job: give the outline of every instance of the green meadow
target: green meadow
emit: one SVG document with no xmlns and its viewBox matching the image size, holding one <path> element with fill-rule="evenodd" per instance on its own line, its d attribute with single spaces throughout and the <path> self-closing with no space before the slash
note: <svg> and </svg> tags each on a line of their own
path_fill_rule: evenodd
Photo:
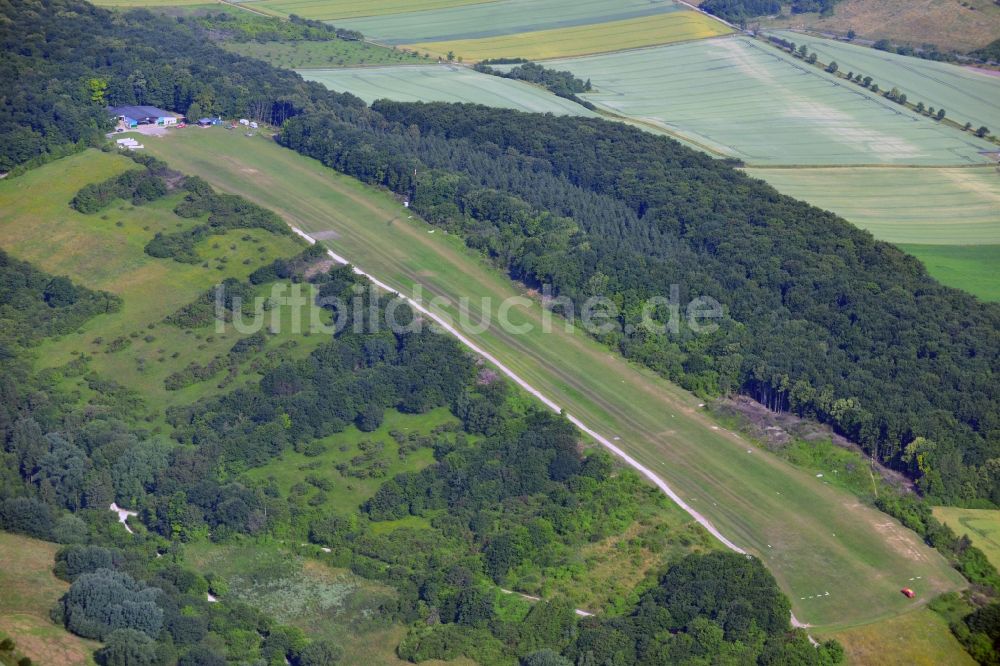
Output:
<svg viewBox="0 0 1000 666">
<path fill-rule="evenodd" d="M 220 333 L 211 325 L 197 329 L 184 329 L 163 322 L 164 318 L 191 302 L 225 278 L 245 279 L 253 270 L 278 258 L 296 255 L 304 246 L 293 236 L 280 236 L 256 229 L 232 231 L 205 239 L 196 248 L 204 263 L 192 265 L 148 256 L 142 248 L 158 232 L 174 232 L 197 222 L 176 217 L 171 210 L 181 198 L 179 192 L 141 207 L 119 200 L 100 213 L 85 215 L 70 208 L 69 202 L 82 185 L 100 181 L 137 165 L 123 157 L 89 150 L 0 183 L 0 247 L 50 273 L 67 276 L 85 286 L 109 291 L 123 298 L 122 310 L 90 319 L 77 332 L 44 342 L 35 352 L 39 368 L 70 368 L 69 363 L 82 359 L 100 378 L 115 381 L 141 398 L 147 419 L 159 425 L 165 407 L 190 403 L 216 390 L 228 371 L 178 390 L 166 390 L 165 378 L 193 363 L 206 366 L 215 356 L 223 356 L 242 335 L 230 327 Z M 320 336 L 305 337 L 291 334 L 289 322 L 275 322 L 275 335 L 269 335 L 264 354 L 279 347 L 305 354 L 320 342 Z M 94 396 L 81 372 L 56 370 L 64 388 L 76 392 L 84 402 Z M 228 382 L 241 382 L 257 376 L 248 358 Z"/>
<path fill-rule="evenodd" d="M 509 311 L 510 322 L 533 324 L 532 332 L 517 336 L 494 323 L 474 340 L 570 413 L 587 423 L 670 483 L 685 500 L 714 523 L 729 538 L 764 560 L 792 601 L 798 620 L 828 629 L 871 622 L 908 611 L 939 593 L 963 587 L 963 579 L 917 537 L 886 515 L 863 505 L 852 495 L 757 448 L 738 435 L 716 425 L 694 397 L 644 369 L 631 365 L 579 331 L 567 332 L 558 324 L 548 333 L 542 333 L 542 309 L 536 301 L 454 238 L 411 216 L 392 195 L 365 186 L 259 136 L 250 138 L 216 128 L 195 134 L 176 133 L 149 146 L 151 151 L 181 170 L 201 175 L 223 190 L 240 193 L 278 212 L 290 223 L 308 232 L 337 232 L 329 247 L 396 288 L 408 293 L 417 282 L 423 286 L 425 299 L 433 295 L 448 298 L 436 311 L 456 321 L 455 306 L 460 297 L 469 297 L 472 322 L 479 322 L 487 311 L 495 322 L 499 303 L 516 295 L 525 298 Z M 917 600 L 909 600 L 898 593 L 903 582 L 920 575 Z"/>
<path fill-rule="evenodd" d="M 275 66 L 287 69 L 308 68 L 325 68 L 351 66 L 367 66 L 427 63 L 427 59 L 415 55 L 407 50 L 379 46 L 365 42 L 342 40 L 325 41 L 247 42 L 226 41 L 219 43 L 225 49 L 241 55 L 263 60 Z"/>
</svg>

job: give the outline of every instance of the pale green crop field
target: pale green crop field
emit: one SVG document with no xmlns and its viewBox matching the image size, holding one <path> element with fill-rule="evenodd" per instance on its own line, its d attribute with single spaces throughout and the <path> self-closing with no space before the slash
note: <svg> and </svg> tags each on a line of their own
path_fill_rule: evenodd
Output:
<svg viewBox="0 0 1000 666">
<path fill-rule="evenodd" d="M 407 44 L 483 38 L 520 33 L 595 24 L 654 15 L 684 8 L 670 0 L 530 0 L 496 0 L 486 2 L 425 11 L 414 11 L 338 21 L 338 27 L 360 30 L 367 38 L 389 44 Z M 270 5 L 272 0 L 252 3 L 255 8 Z"/>
<path fill-rule="evenodd" d="M 971 122 L 975 128 L 983 125 L 1000 131 L 1000 76 L 971 68 L 885 52 L 853 44 L 826 39 L 789 31 L 775 31 L 778 36 L 798 44 L 807 44 L 811 52 L 816 52 L 821 62 L 837 61 L 841 73 L 851 71 L 872 77 L 882 90 L 888 90 L 895 86 L 907 96 L 910 103 L 922 101 L 928 106 L 946 109 L 948 118 L 960 123 Z"/>
<path fill-rule="evenodd" d="M 304 78 L 321 83 L 330 89 L 354 94 L 370 103 L 378 98 L 406 102 L 417 101 L 466 102 L 526 111 L 562 115 L 597 115 L 579 104 L 552 94 L 543 88 L 526 83 L 480 73 L 463 66 L 434 64 L 430 65 L 349 68 L 298 71 Z"/>
<path fill-rule="evenodd" d="M 597 91 L 584 96 L 606 110 L 683 136 L 720 154 L 739 158 L 751 165 L 855 165 L 878 164 L 962 165 L 986 162 L 979 153 L 992 145 L 912 112 L 768 46 L 744 37 L 706 40 L 635 51 L 549 61 L 548 67 L 571 70 L 578 77 L 591 79 Z"/>
<path fill-rule="evenodd" d="M 1000 173 L 994 168 L 818 168 L 810 169 L 772 168 L 747 169 L 750 175 L 766 180 L 781 192 L 836 213 L 859 227 L 869 230 L 879 239 L 897 243 L 964 245 L 1000 244 Z"/>
<path fill-rule="evenodd" d="M 241 4 L 246 4 L 256 10 L 277 15 L 295 14 L 301 17 L 316 20 L 328 20 L 353 18 L 441 9 L 486 2 L 491 0 L 365 0 L 361 2 L 354 0 L 264 0 L 257 2 L 246 0 Z"/>
<path fill-rule="evenodd" d="M 764 561 L 790 598 L 797 618 L 829 631 L 894 616 L 917 607 L 939 593 L 960 588 L 964 581 L 941 556 L 893 519 L 860 503 L 854 496 L 762 450 L 715 424 L 699 406 L 698 399 L 650 372 L 629 363 L 578 330 L 570 333 L 557 324 L 550 333 L 543 332 L 541 306 L 531 299 L 509 311 L 512 324 L 530 323 L 532 331 L 519 336 L 496 324 L 499 304 L 525 291 L 465 247 L 459 238 L 441 233 L 408 213 L 391 194 L 361 184 L 260 136 L 249 138 L 215 128 L 197 133 L 175 133 L 146 147 L 178 169 L 201 175 L 223 190 L 244 194 L 308 232 L 335 231 L 340 238 L 327 242 L 334 250 L 393 287 L 410 294 L 415 283 L 423 286 L 425 297 L 447 297 L 437 312 L 457 322 L 457 302 L 466 297 L 472 322 L 481 322 L 488 312 L 494 323 L 474 341 L 572 414 L 607 437 L 621 438 L 616 444 L 664 479 L 730 538 Z M 909 579 L 919 577 L 918 599 L 909 600 L 898 592 Z M 246 179 L 247 169 L 255 169 L 255 179 Z"/>
</svg>

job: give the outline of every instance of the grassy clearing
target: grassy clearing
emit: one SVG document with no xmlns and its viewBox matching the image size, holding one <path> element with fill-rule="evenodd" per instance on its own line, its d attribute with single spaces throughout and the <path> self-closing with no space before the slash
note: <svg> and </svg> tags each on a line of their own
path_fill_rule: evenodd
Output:
<svg viewBox="0 0 1000 666">
<path fill-rule="evenodd" d="M 338 26 L 359 30 L 369 38 L 384 43 L 397 44 L 479 38 L 602 23 L 655 15 L 677 10 L 683 7 L 670 0 L 544 0 L 497 0 L 493 1 L 437 10 L 417 11 L 338 22 Z"/>
<path fill-rule="evenodd" d="M 871 625 L 846 630 L 829 635 L 823 634 L 816 637 L 821 639 L 834 638 L 844 646 L 847 663 L 868 666 L 936 666 L 942 664 L 953 666 L 972 666 L 976 663 L 963 648 L 951 632 L 946 621 L 936 613 L 925 607 L 912 612 Z"/>
<path fill-rule="evenodd" d="M 753 165 L 849 165 L 882 164 L 958 165 L 986 163 L 979 152 L 992 145 L 912 112 L 768 46 L 746 38 L 708 40 L 624 53 L 618 53 L 546 63 L 556 69 L 569 69 L 578 77 L 591 79 L 597 91 L 583 96 L 608 111 L 664 128 Z"/>
<path fill-rule="evenodd" d="M 324 41 L 270 42 L 237 42 L 227 41 L 219 44 L 225 49 L 241 55 L 263 60 L 275 66 L 287 69 L 337 67 L 352 65 L 382 65 L 427 63 L 427 59 L 419 57 L 408 51 L 380 46 L 364 42 L 340 40 Z"/>
<path fill-rule="evenodd" d="M 1000 510 L 970 509 L 965 509 L 954 507 L 934 507 L 933 512 L 935 517 L 949 526 L 958 534 L 966 534 L 972 540 L 973 544 L 982 550 L 993 565 L 1000 568 Z"/>
<path fill-rule="evenodd" d="M 629 364 L 580 332 L 567 333 L 560 326 L 548 334 L 541 331 L 542 311 L 536 301 L 510 309 L 510 322 L 531 324 L 531 332 L 516 336 L 493 325 L 474 340 L 566 409 L 608 437 L 620 437 L 618 444 L 641 463 L 653 469 L 730 538 L 764 560 L 790 598 L 797 618 L 826 629 L 874 621 L 910 610 L 937 593 L 960 588 L 964 581 L 938 554 L 888 516 L 864 506 L 851 495 L 749 444 L 746 440 L 715 425 L 699 406 L 698 399 L 643 369 Z M 223 190 L 241 193 L 280 213 L 287 221 L 309 232 L 336 231 L 340 237 L 329 245 L 381 279 L 407 293 L 419 282 L 426 298 L 446 295 L 452 304 L 468 296 L 472 321 L 482 321 L 482 297 L 489 297 L 491 321 L 497 321 L 495 308 L 507 298 L 524 294 L 504 276 L 467 250 L 456 237 L 436 232 L 420 220 L 411 219 L 392 195 L 367 187 L 261 137 L 250 139 L 218 129 L 192 135 L 179 132 L 147 147 L 186 172 L 200 174 Z M 909 600 L 898 593 L 905 580 L 921 575 L 917 600 Z M 456 306 L 441 305 L 439 313 L 456 321 Z M 249 183 L 243 175 L 248 167 L 259 170 L 258 178 Z"/>
<path fill-rule="evenodd" d="M 1000 7 L 991 0 L 890 0 L 845 0 L 838 3 L 832 16 L 822 17 L 815 13 L 786 16 L 776 20 L 762 21 L 765 26 L 776 28 L 810 29 L 842 35 L 853 29 L 861 39 L 875 40 L 885 38 L 919 47 L 929 43 L 944 49 L 971 50 L 984 46 L 997 38 L 1000 33 Z"/>
<path fill-rule="evenodd" d="M 196 248 L 205 263 L 195 266 L 147 256 L 142 249 L 157 231 L 171 232 L 194 224 L 171 213 L 181 194 L 175 194 L 139 208 L 129 202 L 117 201 L 101 214 L 82 215 L 67 205 L 79 188 L 136 166 L 125 158 L 92 150 L 48 164 L 0 184 L 0 247 L 50 273 L 68 276 L 87 287 L 110 291 L 122 297 L 125 305 L 119 312 L 90 319 L 77 333 L 46 341 L 37 351 L 39 368 L 58 368 L 81 356 L 90 356 L 89 368 L 141 394 L 155 422 L 167 406 L 193 402 L 213 390 L 225 371 L 216 378 L 175 391 L 166 391 L 164 378 L 194 362 L 205 365 L 216 355 L 224 355 L 241 335 L 230 329 L 218 334 L 212 326 L 196 330 L 184 330 L 161 321 L 226 277 L 246 278 L 251 271 L 279 257 L 289 257 L 303 248 L 293 237 L 278 236 L 259 230 L 235 230 L 206 239 Z M 282 334 L 271 337 L 267 349 L 293 344 L 304 354 L 321 342 L 319 337 L 293 336 L 288 326 L 281 326 Z M 80 393 L 82 400 L 91 396 L 84 380 L 78 377 L 66 377 L 63 387 Z M 111 351 L 109 344 L 118 338 L 127 341 L 121 351 Z M 237 381 L 255 376 L 246 363 Z"/>
<path fill-rule="evenodd" d="M 433 65 L 325 70 L 306 70 L 298 72 L 306 79 L 320 82 L 330 89 L 353 93 L 369 103 L 377 99 L 390 99 L 400 101 L 423 101 L 468 102 L 532 112 L 592 116 L 597 115 L 577 103 L 558 97 L 539 87 L 526 83 L 480 73 L 466 67 L 440 64 Z"/>
<path fill-rule="evenodd" d="M 925 265 L 930 274 L 944 284 L 972 293 L 984 301 L 1000 301 L 1000 245 L 968 246 L 946 245 L 924 245 L 900 244 L 902 249 L 920 259 Z"/>
<path fill-rule="evenodd" d="M 399 14 L 404 13 L 446 9 L 476 4 L 487 3 L 491 0 L 368 0 L 361 2 L 354 0 L 264 0 L 254 2 L 248 1 L 244 3 L 253 9 L 282 16 L 292 14 L 306 18 L 320 20 L 328 20 Z"/>
<path fill-rule="evenodd" d="M 18 650 L 38 664 L 56 664 L 71 666 L 94 664 L 92 653 L 101 645 L 97 642 L 80 638 L 53 623 L 49 617 L 49 612 L 69 586 L 52 574 L 55 553 L 59 545 L 5 532 L 0 533 L 0 636 L 10 636 L 16 643 Z"/>
<path fill-rule="evenodd" d="M 306 494 L 299 497 L 318 510 L 344 514 L 354 512 L 365 500 L 369 499 L 386 480 L 400 473 L 419 470 L 433 462 L 433 451 L 429 448 L 420 448 L 401 456 L 399 446 L 390 433 L 397 431 L 407 434 L 414 432 L 427 435 L 437 426 L 457 421 L 445 407 L 417 415 L 402 414 L 394 410 L 387 410 L 383 425 L 375 432 L 365 433 L 352 426 L 346 430 L 316 441 L 326 450 L 316 457 L 293 451 L 286 451 L 263 466 L 250 470 L 246 475 L 255 481 L 273 478 L 283 496 L 293 496 L 293 486 L 303 483 L 307 475 L 327 480 L 333 486 L 328 490 L 322 491 L 305 483 Z M 378 462 L 384 471 L 379 476 L 365 477 L 364 470 L 372 467 L 371 462 L 355 465 L 350 461 L 364 453 L 359 444 L 375 443 L 381 450 L 371 459 Z M 349 466 L 344 472 L 337 469 L 338 464 Z"/>
<path fill-rule="evenodd" d="M 468 60 L 504 57 L 519 57 L 535 60 L 577 56 L 695 40 L 728 34 L 732 31 L 720 22 L 695 11 L 678 11 L 651 16 L 587 25 L 536 31 L 475 39 L 415 43 L 412 48 L 438 55 L 453 53 Z"/>
<path fill-rule="evenodd" d="M 947 109 L 947 117 L 961 124 L 971 122 L 974 128 L 984 125 L 991 128 L 1000 128 L 1000 80 L 995 76 L 967 67 L 899 55 L 857 45 L 786 31 L 779 31 L 779 36 L 799 44 L 807 44 L 810 50 L 816 52 L 821 62 L 837 61 L 841 72 L 851 71 L 872 76 L 881 89 L 886 90 L 896 87 L 907 96 L 911 103 L 922 101 L 925 105 Z"/>
<path fill-rule="evenodd" d="M 280 621 L 299 627 L 313 639 L 324 638 L 332 640 L 344 648 L 343 664 L 405 664 L 395 655 L 395 648 L 406 632 L 405 627 L 378 619 L 378 606 L 394 597 L 392 589 L 356 576 L 347 570 L 330 567 L 319 561 L 298 555 L 286 547 L 270 542 L 222 545 L 201 542 L 185 545 L 186 562 L 203 573 L 213 573 L 225 579 L 229 587 L 228 598 L 246 602 L 270 614 Z M 466 664 L 465 660 L 448 663 Z"/>
</svg>

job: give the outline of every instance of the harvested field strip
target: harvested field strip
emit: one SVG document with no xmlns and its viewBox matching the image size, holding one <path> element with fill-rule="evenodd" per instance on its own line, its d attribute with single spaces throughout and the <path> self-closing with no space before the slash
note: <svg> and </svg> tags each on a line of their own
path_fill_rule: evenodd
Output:
<svg viewBox="0 0 1000 666">
<path fill-rule="evenodd" d="M 411 48 L 436 54 L 453 53 L 468 60 L 504 57 L 521 57 L 533 60 L 539 60 L 624 50 L 684 41 L 695 40 L 729 34 L 731 30 L 719 22 L 700 13 L 692 11 L 681 11 L 605 23 L 521 33 L 487 38 L 411 44 Z"/>
<path fill-rule="evenodd" d="M 411 11 L 407 13 L 338 22 L 338 26 L 359 30 L 371 39 L 390 44 L 430 42 L 480 38 L 609 22 L 654 15 L 679 10 L 683 8 L 672 0 L 547 0 L 497 0 L 492 2 L 432 11 Z"/>
<path fill-rule="evenodd" d="M 986 163 L 981 152 L 992 145 L 919 115 L 768 46 L 746 38 L 733 37 L 620 53 L 551 61 L 548 66 L 572 71 L 578 77 L 591 79 L 597 91 L 584 97 L 611 112 L 656 124 L 755 165 L 822 165 L 911 164 L 951 166 Z"/>
<path fill-rule="evenodd" d="M 896 86 L 913 104 L 921 100 L 926 105 L 946 109 L 948 118 L 960 123 L 971 122 L 976 128 L 983 124 L 993 129 L 1000 129 L 1000 79 L 982 71 L 956 65 L 900 55 L 861 46 L 789 31 L 776 31 L 776 35 L 799 44 L 806 44 L 810 51 L 816 52 L 821 62 L 837 61 L 840 72 L 852 72 L 872 76 L 881 89 L 888 90 Z"/>
<path fill-rule="evenodd" d="M 283 16 L 294 14 L 304 18 L 319 20 L 345 19 L 385 15 L 397 15 L 403 13 L 448 9 L 465 5 L 485 4 L 492 0 L 368 0 L 361 2 L 354 0 L 269 0 L 253 1 L 242 2 L 252 8 Z"/>
<path fill-rule="evenodd" d="M 432 65 L 379 67 L 318 70 L 303 70 L 299 72 L 306 79 L 320 82 L 330 89 L 354 94 L 370 103 L 378 98 L 409 102 L 416 101 L 466 102 L 526 111 L 562 115 L 596 115 L 579 104 L 556 96 L 539 87 L 526 83 L 480 73 L 466 67 L 436 64 Z"/>
</svg>

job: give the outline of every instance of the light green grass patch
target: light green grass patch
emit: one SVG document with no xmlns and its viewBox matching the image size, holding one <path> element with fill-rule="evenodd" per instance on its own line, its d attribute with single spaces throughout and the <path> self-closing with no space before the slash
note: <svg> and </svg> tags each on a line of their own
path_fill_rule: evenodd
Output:
<svg viewBox="0 0 1000 666">
<path fill-rule="evenodd" d="M 361 31 L 367 38 L 390 44 L 400 44 L 482 38 L 585 25 L 596 25 L 620 20 L 651 16 L 684 8 L 671 0 L 545 0 L 496 0 L 486 2 L 426 11 L 416 11 L 419 5 L 414 4 L 408 12 L 337 21 L 337 26 Z"/>
<path fill-rule="evenodd" d="M 955 507 L 934 507 L 933 514 L 937 519 L 951 527 L 959 535 L 968 535 L 974 545 L 984 552 L 991 563 L 996 567 L 1000 568 L 1000 510 L 974 509 L 966 509 Z"/>
<path fill-rule="evenodd" d="M 192 402 L 214 390 L 221 376 L 177 391 L 166 391 L 163 379 L 193 362 L 206 364 L 216 355 L 224 355 L 242 335 L 229 327 L 220 334 L 211 326 L 196 330 L 184 330 L 161 321 L 228 276 L 244 279 L 255 269 L 280 257 L 290 257 L 301 251 L 303 244 L 292 236 L 280 236 L 256 229 L 233 230 L 201 241 L 196 248 L 205 264 L 191 265 L 148 256 L 142 248 L 158 232 L 172 233 L 197 223 L 175 216 L 172 210 L 182 196 L 179 192 L 139 207 L 118 200 L 101 212 L 85 216 L 69 207 L 70 200 L 81 187 L 138 166 L 125 158 L 92 150 L 48 164 L 0 184 L 0 247 L 48 272 L 67 276 L 86 287 L 111 291 L 124 299 L 121 311 L 92 318 L 77 332 L 46 341 L 37 349 L 38 368 L 58 368 L 81 356 L 91 357 L 88 368 L 141 394 L 156 420 L 167 406 Z M 322 336 L 303 337 L 292 333 L 290 326 L 282 325 L 268 343 L 269 350 L 288 343 L 304 354 L 319 344 Z M 80 392 L 82 399 L 91 397 L 83 379 L 75 377 L 65 379 L 62 387 Z M 109 344 L 119 338 L 129 341 L 123 350 L 109 352 Z M 244 381 L 255 374 L 246 369 L 237 380 Z"/>
<path fill-rule="evenodd" d="M 582 79 L 590 78 L 596 91 L 582 96 L 609 112 L 648 123 L 688 138 L 721 155 L 736 157 L 751 165 L 847 165 L 886 164 L 957 165 L 986 163 L 979 153 L 992 145 L 910 111 L 776 49 L 744 37 L 705 40 L 642 50 L 547 62 L 548 67 L 569 70 Z"/>
<path fill-rule="evenodd" d="M 930 274 L 945 285 L 964 290 L 986 301 L 1000 301 L 1000 245 L 969 246 L 947 245 L 926 245 L 900 244 L 901 249 L 915 256 L 923 262 Z"/>
<path fill-rule="evenodd" d="M 466 102 L 533 112 L 588 116 L 596 115 L 579 104 L 557 96 L 538 86 L 477 72 L 469 68 L 455 65 L 433 64 L 435 65 L 321 70 L 305 70 L 298 72 L 308 80 L 318 81 L 332 90 L 352 93 L 370 103 L 377 99 L 389 99 L 406 102 L 417 101 Z"/>
<path fill-rule="evenodd" d="M 971 658 L 951 632 L 946 621 L 936 613 L 926 608 L 921 608 L 909 613 L 873 624 L 850 629 L 832 634 L 817 634 L 816 639 L 823 640 L 834 637 L 845 649 L 846 663 L 861 666 L 876 664 L 883 666 L 973 666 L 976 662 Z"/>
<path fill-rule="evenodd" d="M 374 432 L 363 432 L 352 426 L 346 430 L 316 441 L 325 450 L 319 455 L 311 456 L 288 449 L 265 465 L 245 472 L 247 477 L 256 481 L 273 479 L 284 497 L 291 495 L 293 486 L 303 483 L 309 474 L 332 482 L 332 489 L 322 491 L 307 484 L 308 495 L 301 498 L 304 502 L 318 494 L 326 498 L 322 503 L 315 505 L 316 510 L 346 514 L 355 512 L 365 500 L 369 499 L 385 481 L 400 473 L 422 469 L 434 462 L 431 448 L 421 448 L 408 452 L 403 458 L 399 454 L 399 446 L 390 433 L 398 431 L 407 435 L 414 432 L 427 436 L 436 427 L 458 421 L 446 408 L 439 408 L 423 414 L 403 414 L 395 410 L 387 410 L 383 424 Z M 370 463 L 353 465 L 351 460 L 363 454 L 358 445 L 366 442 L 374 442 L 382 448 L 374 457 L 384 465 L 383 471 L 377 476 L 366 478 L 350 475 L 351 468 L 358 471 L 371 467 Z M 346 474 L 336 468 L 341 464 L 349 466 Z M 402 521 L 395 521 L 401 526 L 411 526 Z M 386 532 L 395 526 L 384 526 Z"/>
<path fill-rule="evenodd" d="M 362 65 L 366 66 L 379 65 L 427 63 L 426 59 L 415 55 L 407 50 L 384 47 L 365 42 L 341 40 L 327 41 L 260 42 L 252 41 L 244 42 L 226 41 L 219 44 L 227 50 L 245 56 L 263 60 L 275 66 L 288 69 L 303 68 L 320 68 Z"/>
<path fill-rule="evenodd" d="M 946 109 L 947 117 L 960 123 L 971 122 L 974 128 L 984 125 L 992 129 L 1000 129 L 1000 78 L 972 68 L 890 53 L 862 46 L 789 31 L 777 31 L 776 35 L 800 45 L 805 44 L 824 63 L 837 62 L 841 72 L 846 73 L 850 71 L 872 77 L 883 91 L 896 87 L 907 96 L 910 103 L 922 102 L 927 106 Z"/>
<path fill-rule="evenodd" d="M 731 539 L 764 561 L 792 602 L 797 619 L 826 629 L 874 621 L 911 610 L 932 595 L 961 588 L 965 581 L 938 554 L 888 516 L 863 505 L 855 497 L 763 451 L 733 433 L 718 428 L 696 398 L 650 372 L 628 363 L 582 332 L 567 333 L 559 326 L 543 334 L 541 306 L 534 301 L 509 310 L 511 324 L 531 323 L 533 331 L 516 336 L 496 325 L 474 338 L 475 342 L 565 409 L 608 438 L 621 437 L 616 444 L 667 481 L 687 501 Z M 409 214 L 390 193 L 370 188 L 261 137 L 249 139 L 229 132 L 207 132 L 196 135 L 178 133 L 152 145 L 153 152 L 189 172 L 200 174 L 221 189 L 242 194 L 273 209 L 307 232 L 336 231 L 340 238 L 328 242 L 331 248 L 400 291 L 410 293 L 414 284 L 423 284 L 425 293 L 446 296 L 454 305 L 467 296 L 472 321 L 482 321 L 482 297 L 490 298 L 492 322 L 498 320 L 495 308 L 510 297 L 528 295 L 452 235 L 427 233 L 433 228 Z M 920 598 L 910 601 L 898 593 L 905 580 L 918 575 L 925 581 Z M 457 305 L 437 307 L 439 313 L 457 322 Z M 251 183 L 243 176 L 249 167 L 259 172 Z"/>
<path fill-rule="evenodd" d="M 15 641 L 18 650 L 38 664 L 58 664 L 68 666 L 94 665 L 92 654 L 101 645 L 97 642 L 78 637 L 52 622 L 48 613 L 68 588 L 68 584 L 53 576 L 54 557 L 59 545 L 5 532 L 0 532 L 0 635 L 6 635 Z"/>
</svg>

